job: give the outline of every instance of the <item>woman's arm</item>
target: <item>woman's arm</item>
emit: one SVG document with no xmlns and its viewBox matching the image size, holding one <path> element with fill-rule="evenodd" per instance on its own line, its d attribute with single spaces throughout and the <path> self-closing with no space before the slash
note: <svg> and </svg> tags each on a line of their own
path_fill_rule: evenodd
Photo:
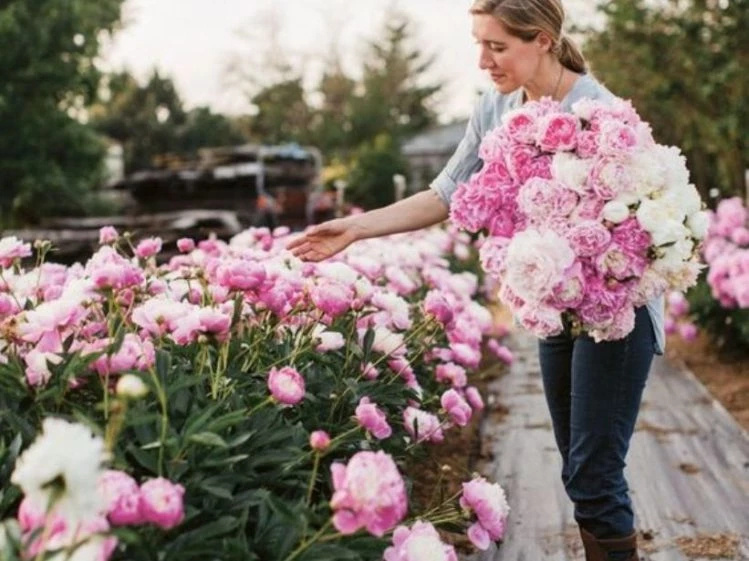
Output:
<svg viewBox="0 0 749 561">
<path fill-rule="evenodd" d="M 448 217 L 448 206 L 431 188 L 388 206 L 365 213 L 334 220 L 312 227 L 301 236 L 292 241 L 287 247 L 296 256 L 304 260 L 319 261 L 336 254 L 355 241 L 419 229 L 441 222 Z"/>
<path fill-rule="evenodd" d="M 430 226 L 443 221 L 448 217 L 448 207 L 432 189 L 428 189 L 385 207 L 374 210 L 363 214 L 350 217 L 357 232 L 357 239 L 364 239 L 415 230 Z"/>
</svg>

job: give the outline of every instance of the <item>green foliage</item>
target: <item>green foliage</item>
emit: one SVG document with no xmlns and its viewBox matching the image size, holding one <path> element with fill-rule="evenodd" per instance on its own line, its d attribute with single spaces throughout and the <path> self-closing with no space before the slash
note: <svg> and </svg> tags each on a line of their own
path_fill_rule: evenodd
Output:
<svg viewBox="0 0 749 561">
<path fill-rule="evenodd" d="M 56 416 L 84 423 L 103 435 L 111 448 L 111 467 L 131 474 L 139 483 L 159 475 L 185 486 L 185 521 L 168 532 L 146 524 L 115 529 L 119 544 L 112 561 L 195 560 L 343 560 L 372 561 L 380 559 L 390 537 L 377 538 L 364 531 L 342 536 L 330 528 L 332 494 L 331 465 L 365 449 L 387 451 L 399 466 L 413 465 L 426 445 L 412 442 L 403 423 L 403 412 L 412 399 L 447 422 L 438 400 L 446 387 L 435 379 L 434 364 L 425 355 L 428 348 L 450 346 L 445 330 L 421 305 L 430 286 L 425 284 L 408 296 L 412 326 L 403 331 L 405 355 L 421 390 L 408 389 L 399 370 L 375 344 L 375 333 L 370 327 L 360 339 L 358 329 L 372 309 L 353 310 L 332 319 L 325 329 L 341 334 L 347 341 L 339 350 L 319 352 L 315 321 L 293 325 L 265 309 L 247 310 L 251 304 L 238 292 L 234 297 L 236 309 L 231 330 L 220 337 L 205 332 L 192 343 L 178 344 L 169 336 L 154 336 L 154 354 L 145 370 L 127 370 L 140 378 L 150 391 L 143 397 L 128 401 L 110 390 L 119 374 L 101 375 L 93 368 L 97 360 L 119 352 L 127 334 L 140 332 L 131 312 L 152 297 L 144 287 L 163 282 L 177 282 L 167 270 L 144 265 L 149 278 L 138 287 L 119 290 L 105 289 L 91 299 L 90 318 L 107 318 L 101 332 L 75 329 L 65 340 L 58 360 L 48 360 L 50 379 L 35 388 L 26 383 L 26 365 L 13 344 L 2 348 L 8 362 L 0 363 L 0 482 L 0 520 L 15 516 L 21 496 L 19 490 L 8 483 L 19 453 L 34 441 L 44 418 Z M 273 366 L 295 366 L 305 379 L 305 396 L 297 405 L 286 407 L 269 398 L 268 373 Z M 394 434 L 380 441 L 365 432 L 355 419 L 355 409 L 365 395 L 385 413 Z M 465 522 L 451 502 L 429 506 L 436 520 Z M 311 450 L 308 440 L 312 431 L 326 430 L 334 440 L 322 455 Z M 189 274 L 188 286 L 201 293 L 203 303 L 211 302 L 211 291 L 202 274 Z M 108 341 L 108 346 L 84 355 L 79 346 L 87 341 Z M 372 364 L 380 374 L 373 381 L 361 375 L 363 365 Z M 427 507 L 411 500 L 409 516 L 416 519 Z M 469 264 L 477 264 L 475 254 L 461 263 L 461 270 L 475 271 Z M 320 311 L 300 305 L 296 310 L 300 317 Z M 131 291 L 132 300 L 123 305 L 123 290 Z M 406 488 L 414 487 L 406 471 Z"/>
<path fill-rule="evenodd" d="M 406 163 L 402 156 L 398 145 L 393 137 L 382 133 L 371 143 L 366 143 L 361 146 L 353 158 L 352 169 L 346 194 L 347 201 L 367 209 L 381 207 L 393 202 L 395 197 L 393 179 L 393 175 L 405 173 Z"/>
<path fill-rule="evenodd" d="M 99 73 L 93 62 L 99 50 L 100 33 L 113 31 L 119 22 L 122 0 L 6 0 L 0 7 L 0 104 L 0 179 L 0 223 L 33 221 L 52 211 L 81 213 L 89 190 L 101 181 L 104 147 L 94 132 L 76 118 L 95 96 L 98 89 Z"/>
<path fill-rule="evenodd" d="M 687 294 L 691 315 L 702 330 L 708 334 L 718 349 L 727 355 L 744 356 L 749 352 L 749 309 L 735 308 L 724 308 L 718 300 L 713 297 L 711 289 L 704 276 Z"/>
<path fill-rule="evenodd" d="M 134 77 L 125 71 L 108 76 L 109 98 L 106 102 L 99 102 L 92 109 L 92 125 L 102 134 L 123 144 L 126 172 L 152 167 L 156 157 L 168 154 L 193 156 L 200 147 L 238 144 L 244 140 L 236 126 L 223 116 L 212 112 L 207 107 L 200 107 L 188 112 L 184 109 L 183 102 L 171 78 L 163 77 L 156 70 L 142 87 Z"/>
<path fill-rule="evenodd" d="M 296 78 L 277 83 L 265 88 L 251 99 L 252 103 L 257 107 L 257 114 L 251 121 L 252 135 L 265 144 L 283 143 L 292 140 L 304 144 L 311 140 L 310 129 L 312 111 L 305 99 L 305 93 L 301 78 Z"/>
<path fill-rule="evenodd" d="M 331 58 L 314 92 L 305 92 L 300 76 L 284 79 L 263 88 L 251 99 L 258 113 L 247 121 L 252 138 L 260 142 L 278 142 L 295 141 L 301 144 L 313 144 L 321 149 L 327 160 L 340 160 L 353 169 L 346 197 L 352 202 L 368 208 L 384 205 L 393 200 L 392 174 L 403 173 L 405 166 L 399 156 L 399 145 L 402 140 L 433 125 L 437 120 L 433 106 L 435 97 L 442 87 L 440 83 L 429 83 L 425 77 L 434 60 L 412 45 L 414 34 L 413 23 L 404 15 L 396 12 L 391 14 L 377 38 L 368 44 L 363 59 L 362 77 L 358 80 L 351 78 L 343 69 L 338 57 Z M 315 104 L 309 103 L 310 93 L 319 101 Z"/>
<path fill-rule="evenodd" d="M 744 193 L 744 170 L 749 167 L 749 144 L 746 132 L 749 128 L 749 108 L 746 103 L 749 92 L 749 33 L 749 0 L 712 1 L 702 0 L 663 3 L 657 6 L 643 0 L 615 0 L 603 3 L 600 8 L 606 17 L 605 27 L 588 35 L 585 51 L 597 76 L 620 97 L 631 98 L 643 117 L 652 124 L 658 142 L 680 146 L 686 154 L 693 180 L 705 198 L 710 188 L 718 187 L 724 196 Z"/>
<path fill-rule="evenodd" d="M 427 128 L 436 122 L 436 115 L 432 107 L 434 96 L 442 89 L 440 84 L 425 84 L 424 74 L 433 66 L 434 58 L 425 56 L 420 50 L 410 47 L 413 36 L 412 22 L 404 15 L 396 13 L 386 22 L 380 38 L 370 43 L 365 59 L 362 83 L 363 94 L 352 99 L 352 131 L 354 144 L 368 141 L 380 134 L 389 134 L 399 140 Z"/>
</svg>

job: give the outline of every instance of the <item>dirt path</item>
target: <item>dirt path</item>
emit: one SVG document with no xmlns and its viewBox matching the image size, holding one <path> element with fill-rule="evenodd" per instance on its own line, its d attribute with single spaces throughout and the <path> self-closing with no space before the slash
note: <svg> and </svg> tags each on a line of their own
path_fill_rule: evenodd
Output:
<svg viewBox="0 0 749 561">
<path fill-rule="evenodd" d="M 658 357 L 653 366 L 629 457 L 627 470 L 643 546 L 642 558 L 650 561 L 725 560 L 749 560 L 749 436 L 694 376 Z M 472 557 L 473 561 L 579 561 L 583 559 L 570 504 L 559 479 L 560 461 L 555 446 L 542 389 L 534 338 L 516 331 L 509 342 L 517 359 L 508 373 L 489 387 L 490 412 L 483 426 L 483 457 L 488 458 L 482 467 L 484 474 L 505 486 L 512 509 L 511 523 L 505 544 L 499 550 Z"/>
</svg>

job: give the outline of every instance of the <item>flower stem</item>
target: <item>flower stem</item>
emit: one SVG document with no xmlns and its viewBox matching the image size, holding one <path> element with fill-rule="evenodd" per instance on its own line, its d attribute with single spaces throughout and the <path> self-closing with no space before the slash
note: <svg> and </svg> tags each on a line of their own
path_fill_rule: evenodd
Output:
<svg viewBox="0 0 749 561">
<path fill-rule="evenodd" d="M 320 459 L 320 454 L 318 451 L 315 455 L 312 472 L 307 493 L 306 501 L 307 507 L 310 504 L 312 497 L 319 467 Z"/>
<path fill-rule="evenodd" d="M 292 561 L 312 545 L 318 541 L 328 541 L 323 536 L 332 523 L 332 519 L 329 519 L 320 529 L 319 531 L 308 540 L 303 542 L 293 551 L 290 554 L 284 561 Z M 340 534 L 336 533 L 337 537 Z"/>
</svg>

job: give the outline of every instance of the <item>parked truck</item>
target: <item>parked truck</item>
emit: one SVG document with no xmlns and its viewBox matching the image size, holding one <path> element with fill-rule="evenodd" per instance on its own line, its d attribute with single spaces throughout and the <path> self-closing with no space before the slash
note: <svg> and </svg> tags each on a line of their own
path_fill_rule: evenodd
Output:
<svg viewBox="0 0 749 561">
<path fill-rule="evenodd" d="M 176 156 L 163 156 L 157 159 L 153 168 L 130 173 L 109 186 L 123 203 L 122 213 L 117 216 L 47 219 L 38 228 L 3 231 L 0 236 L 14 235 L 25 240 L 46 239 L 51 241 L 56 249 L 50 259 L 62 262 L 71 262 L 84 259 L 94 250 L 98 242 L 98 229 L 105 225 L 113 225 L 121 231 L 130 231 L 137 237 L 158 236 L 163 239 L 165 256 L 172 253 L 177 239 L 181 237 L 206 238 L 209 234 L 225 240 L 251 226 L 275 227 L 283 225 L 299 230 L 311 222 L 314 213 L 310 203 L 320 189 L 321 157 L 318 149 L 290 144 L 281 146 L 249 145 L 200 149 L 197 158 L 190 159 Z"/>
</svg>

